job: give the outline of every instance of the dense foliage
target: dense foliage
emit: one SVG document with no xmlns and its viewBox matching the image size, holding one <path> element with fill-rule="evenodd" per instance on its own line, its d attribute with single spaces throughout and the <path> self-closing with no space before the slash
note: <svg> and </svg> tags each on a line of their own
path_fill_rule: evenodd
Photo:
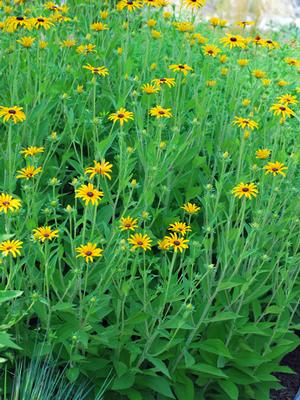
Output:
<svg viewBox="0 0 300 400">
<path fill-rule="evenodd" d="M 169 10 L 161 0 L 129 1 L 123 0 L 113 7 L 108 3 L 75 0 L 62 5 L 29 1 L 1 2 L 0 207 L 0 318 L 1 378 L 9 396 L 13 388 L 11 371 L 20 355 L 30 358 L 38 346 L 44 354 L 52 353 L 71 382 L 87 378 L 97 391 L 112 376 L 106 398 L 137 400 L 171 399 L 186 400 L 269 399 L 269 389 L 278 387 L 275 371 L 289 371 L 280 365 L 281 357 L 298 346 L 296 312 L 299 302 L 300 221 L 299 184 L 299 119 L 298 115 L 299 43 L 290 31 L 288 39 L 269 32 L 261 35 L 251 23 L 230 24 L 216 18 L 206 22 L 200 21 L 202 0 L 186 0 L 179 15 Z"/>
</svg>

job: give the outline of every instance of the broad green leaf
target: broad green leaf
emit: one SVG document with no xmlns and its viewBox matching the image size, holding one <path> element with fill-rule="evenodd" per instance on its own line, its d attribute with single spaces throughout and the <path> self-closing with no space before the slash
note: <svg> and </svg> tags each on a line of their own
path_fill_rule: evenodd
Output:
<svg viewBox="0 0 300 400">
<path fill-rule="evenodd" d="M 202 364 L 197 364 L 193 365 L 190 369 L 194 371 L 200 372 L 205 374 L 214 376 L 227 378 L 227 375 L 220 370 L 222 369 L 220 369 L 208 364 L 200 363 Z"/>
<path fill-rule="evenodd" d="M 0 347 L 5 348 L 3 347 L 13 348 L 19 350 L 21 350 L 21 347 L 20 347 L 14 343 L 11 339 L 9 334 L 6 332 L 0 332 Z"/>
<path fill-rule="evenodd" d="M 237 385 L 236 386 L 233 382 L 227 381 L 218 381 L 219 386 L 223 389 L 225 393 L 229 396 L 231 400 L 238 400 L 239 395 L 239 391 Z"/>
<path fill-rule="evenodd" d="M 11 300 L 22 295 L 23 293 L 23 291 L 13 290 L 1 290 L 0 293 L 0 304 L 7 301 Z"/>
</svg>

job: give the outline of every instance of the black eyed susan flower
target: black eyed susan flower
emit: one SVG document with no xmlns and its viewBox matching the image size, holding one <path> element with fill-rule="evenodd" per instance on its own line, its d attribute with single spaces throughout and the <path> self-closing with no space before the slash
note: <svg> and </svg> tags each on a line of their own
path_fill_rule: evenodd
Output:
<svg viewBox="0 0 300 400">
<path fill-rule="evenodd" d="M 158 248 L 161 250 L 168 250 L 170 247 L 168 240 L 165 236 L 162 240 L 159 240 L 157 244 L 158 244 Z"/>
<path fill-rule="evenodd" d="M 44 6 L 45 9 L 50 10 L 55 12 L 59 12 L 63 11 L 63 8 L 55 3 L 50 1 L 50 2 L 45 3 Z"/>
<path fill-rule="evenodd" d="M 9 32 L 13 32 L 19 28 L 23 28 L 29 30 L 33 29 L 32 28 L 32 20 L 29 18 L 22 16 L 14 17 L 16 16 L 11 16 L 6 19 L 5 24 L 6 30 Z"/>
<path fill-rule="evenodd" d="M 170 118 L 172 117 L 171 108 L 166 109 L 158 105 L 157 106 L 152 108 L 149 110 L 149 114 L 152 116 L 154 116 L 157 118 Z"/>
<path fill-rule="evenodd" d="M 264 165 L 265 173 L 267 174 L 271 174 L 274 176 L 278 175 L 279 174 L 285 177 L 286 175 L 287 174 L 283 171 L 288 169 L 288 167 L 284 166 L 284 164 L 277 161 L 275 162 L 269 162 L 265 167 Z"/>
<path fill-rule="evenodd" d="M 245 184 L 242 182 L 233 188 L 232 192 L 236 198 L 237 196 L 240 200 L 240 198 L 245 197 L 249 199 L 250 199 L 253 197 L 251 196 L 256 197 L 258 193 L 257 185 L 253 183 Z"/>
<path fill-rule="evenodd" d="M 221 49 L 214 45 L 208 44 L 204 46 L 203 47 L 204 54 L 215 58 L 221 51 Z"/>
<path fill-rule="evenodd" d="M 169 88 L 174 87 L 176 83 L 174 78 L 165 78 L 166 77 L 162 78 L 154 79 L 151 81 L 157 86 L 167 85 Z"/>
<path fill-rule="evenodd" d="M 174 223 L 169 225 L 169 226 L 168 230 L 179 233 L 183 236 L 184 236 L 189 232 L 191 231 L 191 227 L 184 222 L 176 222 Z"/>
<path fill-rule="evenodd" d="M 84 258 L 87 263 L 92 262 L 94 261 L 94 257 L 101 257 L 103 252 L 103 249 L 99 248 L 97 248 L 97 245 L 90 242 L 86 243 L 88 244 L 82 245 L 76 248 L 76 252 L 78 253 L 76 257 L 80 257 Z"/>
<path fill-rule="evenodd" d="M 124 108 L 120 108 L 116 113 L 113 113 L 109 115 L 108 119 L 111 121 L 115 122 L 119 121 L 120 125 L 123 126 L 124 122 L 127 122 L 134 119 L 134 115 L 133 112 L 128 111 Z"/>
<path fill-rule="evenodd" d="M 229 46 L 230 50 L 231 49 L 235 47 L 244 48 L 246 47 L 245 39 L 242 36 L 238 35 L 226 34 L 226 37 L 220 39 L 220 42 L 225 46 Z"/>
<path fill-rule="evenodd" d="M 261 44 L 263 47 L 267 47 L 269 49 L 273 49 L 278 48 L 280 47 L 279 43 L 270 39 L 266 39 L 268 40 L 262 40 Z"/>
<path fill-rule="evenodd" d="M 109 75 L 108 69 L 104 66 L 94 67 L 89 64 L 85 66 L 83 66 L 83 68 L 88 70 L 92 72 L 92 74 L 101 75 L 99 76 L 104 76 Z"/>
<path fill-rule="evenodd" d="M 169 66 L 169 70 L 170 69 L 175 72 L 182 72 L 185 77 L 189 72 L 193 70 L 191 67 L 186 64 L 173 64 Z"/>
<path fill-rule="evenodd" d="M 28 36 L 24 37 L 26 36 L 22 37 L 18 40 L 16 41 L 19 43 L 24 47 L 27 48 L 31 48 L 35 40 L 35 38 L 30 36 Z"/>
<path fill-rule="evenodd" d="M 248 65 L 249 63 L 249 59 L 238 59 L 237 62 L 239 66 L 244 67 Z"/>
<path fill-rule="evenodd" d="M 152 7 L 161 7 L 163 5 L 163 1 L 161 0 L 143 0 L 143 2 L 144 4 L 149 6 Z"/>
<path fill-rule="evenodd" d="M 287 64 L 291 66 L 295 66 L 300 67 L 300 60 L 294 58 L 288 57 L 287 56 L 284 60 Z"/>
<path fill-rule="evenodd" d="M 79 198 L 83 200 L 84 201 L 86 206 L 90 203 L 93 205 L 98 205 L 98 204 L 101 200 L 103 198 L 104 194 L 103 192 L 96 189 L 93 184 L 89 183 L 87 185 L 83 185 L 79 187 L 76 191 L 76 193 L 75 198 Z"/>
<path fill-rule="evenodd" d="M 50 29 L 54 24 L 53 23 L 49 18 L 41 16 L 32 19 L 32 26 L 37 29 L 43 28 L 46 30 Z"/>
<path fill-rule="evenodd" d="M 152 241 L 148 235 L 146 234 L 137 233 L 133 235 L 132 235 L 128 238 L 128 242 L 132 245 L 132 249 L 133 251 L 137 249 L 143 249 L 144 251 L 151 250 L 151 245 Z"/>
<path fill-rule="evenodd" d="M 171 233 L 170 236 L 166 236 L 164 240 L 165 240 L 166 246 L 171 247 L 175 252 L 180 251 L 181 254 L 185 248 L 186 250 L 189 246 L 188 245 L 189 241 L 188 239 L 184 239 L 184 237 L 178 236 L 177 233 Z"/>
<path fill-rule="evenodd" d="M 89 175 L 90 179 L 97 175 L 102 175 L 103 177 L 107 177 L 110 181 L 111 179 L 111 172 L 113 165 L 108 162 L 107 162 L 104 160 L 100 162 L 98 162 L 94 160 L 94 166 L 90 167 L 88 167 L 85 169 L 85 173 Z"/>
<path fill-rule="evenodd" d="M 36 155 L 44 152 L 44 147 L 41 147 L 31 146 L 29 147 L 24 149 L 20 151 L 20 154 L 23 154 L 25 158 L 29 157 L 30 156 L 32 157 Z"/>
<path fill-rule="evenodd" d="M 26 116 L 24 112 L 22 110 L 24 109 L 21 107 L 16 106 L 8 107 L 0 106 L 0 117 L 3 117 L 3 121 L 6 122 L 12 119 L 15 124 L 19 122 L 24 122 L 22 121 L 26 120 Z"/>
<path fill-rule="evenodd" d="M 91 27 L 91 29 L 97 32 L 108 30 L 109 30 L 109 29 L 108 25 L 101 22 L 94 22 L 96 23 L 92 23 L 90 27 Z"/>
<path fill-rule="evenodd" d="M 62 40 L 61 46 L 62 44 L 62 47 L 70 48 L 75 46 L 77 42 L 75 39 L 73 39 L 69 38 L 71 39 L 67 39 L 63 41 Z"/>
<path fill-rule="evenodd" d="M 200 8 L 204 6 L 206 2 L 206 0 L 184 0 L 185 5 L 192 8 Z"/>
<path fill-rule="evenodd" d="M 30 165 L 17 171 L 20 174 L 15 177 L 19 179 L 24 179 L 28 180 L 31 179 L 38 174 L 42 172 L 42 168 L 40 167 L 35 168 L 34 166 L 30 166 Z"/>
<path fill-rule="evenodd" d="M 129 216 L 127 217 L 122 217 L 120 223 L 120 230 L 123 231 L 130 231 L 128 230 L 134 231 L 138 226 L 138 220 L 133 218 Z"/>
<path fill-rule="evenodd" d="M 196 214 L 199 210 L 200 212 L 200 206 L 199 208 L 196 204 L 188 202 L 184 204 L 181 208 L 185 211 L 190 214 Z"/>
<path fill-rule="evenodd" d="M 8 211 L 12 211 L 13 212 L 19 210 L 19 209 L 21 206 L 21 201 L 8 194 L 4 193 L 0 193 L 0 213 L 3 212 L 7 215 Z"/>
<path fill-rule="evenodd" d="M 297 104 L 298 102 L 296 96 L 289 94 L 285 94 L 283 95 L 282 95 L 277 98 L 279 102 L 279 103 L 287 105 L 292 104 Z"/>
<path fill-rule="evenodd" d="M 247 26 L 251 26 L 255 24 L 255 22 L 253 21 L 240 21 L 236 22 L 236 25 L 242 27 L 240 28 L 244 28 L 244 30 Z"/>
<path fill-rule="evenodd" d="M 23 242 L 19 240 L 8 240 L 0 243 L 0 250 L 3 256 L 7 257 L 10 253 L 15 259 L 18 255 L 21 255 L 20 249 L 22 249 Z"/>
<path fill-rule="evenodd" d="M 271 150 L 267 149 L 258 149 L 256 152 L 256 158 L 261 159 L 266 159 L 270 156 L 271 152 Z"/>
<path fill-rule="evenodd" d="M 236 125 L 241 128 L 244 129 L 251 128 L 249 129 L 253 130 L 258 128 L 258 123 L 255 121 L 247 118 L 239 117 L 236 116 L 233 122 L 233 125 Z"/>
<path fill-rule="evenodd" d="M 278 104 L 273 104 L 270 109 L 271 112 L 272 110 L 275 116 L 280 116 L 284 121 L 288 116 L 288 118 L 292 117 L 296 115 L 294 111 L 286 105 L 285 104 L 277 103 Z"/>
<path fill-rule="evenodd" d="M 144 6 L 141 0 L 122 0 L 118 2 L 116 7 L 118 11 L 123 11 L 121 10 L 126 9 L 130 12 L 131 12 Z"/>
<path fill-rule="evenodd" d="M 59 230 L 51 230 L 53 229 L 49 226 L 41 226 L 43 227 L 39 227 L 33 230 L 33 235 L 35 240 L 40 241 L 43 243 L 48 240 L 50 241 L 57 237 L 58 237 Z"/>
<path fill-rule="evenodd" d="M 142 91 L 147 94 L 155 94 L 159 92 L 160 90 L 160 86 L 152 85 L 148 83 L 143 85 L 142 86 Z"/>
</svg>

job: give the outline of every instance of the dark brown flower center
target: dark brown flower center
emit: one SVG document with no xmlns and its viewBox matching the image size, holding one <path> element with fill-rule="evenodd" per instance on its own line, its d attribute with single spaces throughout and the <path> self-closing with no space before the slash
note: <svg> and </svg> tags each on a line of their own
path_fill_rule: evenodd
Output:
<svg viewBox="0 0 300 400">
<path fill-rule="evenodd" d="M 8 201 L 4 201 L 2 204 L 5 206 L 9 206 L 10 204 L 10 202 Z"/>
<path fill-rule="evenodd" d="M 180 245 L 180 241 L 176 240 L 173 242 L 175 246 L 179 246 Z"/>
<path fill-rule="evenodd" d="M 16 114 L 16 111 L 12 109 L 11 108 L 8 112 L 10 113 L 8 114 Z"/>
<path fill-rule="evenodd" d="M 7 246 L 7 250 L 11 250 L 12 248 L 12 246 Z"/>
<path fill-rule="evenodd" d="M 122 113 L 120 113 L 116 116 L 121 119 L 124 118 L 125 115 Z"/>
<path fill-rule="evenodd" d="M 250 189 L 245 187 L 241 190 L 244 192 L 248 192 L 249 190 Z"/>
<path fill-rule="evenodd" d="M 243 120 L 242 122 L 247 125 L 248 123 L 249 125 L 249 121 L 247 120 Z"/>
<path fill-rule="evenodd" d="M 278 172 L 279 169 L 275 167 L 273 168 L 272 169 L 273 172 Z"/>
<path fill-rule="evenodd" d="M 158 113 L 161 115 L 164 115 L 166 113 L 162 110 L 161 109 Z"/>
<path fill-rule="evenodd" d="M 24 17 L 20 16 L 16 18 L 18 21 L 23 21 L 24 19 Z"/>
<path fill-rule="evenodd" d="M 127 223 L 126 225 L 125 223 L 125 228 L 130 228 L 131 226 L 131 224 Z"/>
<path fill-rule="evenodd" d="M 87 196 L 89 197 L 93 197 L 94 195 L 94 193 L 89 191 L 88 193 L 87 191 Z"/>
<path fill-rule="evenodd" d="M 238 40 L 234 37 L 231 37 L 230 40 L 231 42 L 235 42 Z"/>
<path fill-rule="evenodd" d="M 44 233 L 44 235 L 42 235 L 46 238 L 50 236 L 49 233 Z"/>
<path fill-rule="evenodd" d="M 214 53 L 213 50 L 208 50 L 208 53 L 212 55 Z"/>
<path fill-rule="evenodd" d="M 283 106 L 281 106 L 278 108 L 282 111 L 285 111 L 287 109 Z"/>
<path fill-rule="evenodd" d="M 98 73 L 99 71 L 99 69 L 98 68 L 94 68 L 93 71 L 94 73 Z"/>
<path fill-rule="evenodd" d="M 268 40 L 266 41 L 268 44 L 272 44 L 273 43 L 272 40 Z"/>
<path fill-rule="evenodd" d="M 142 247 L 143 243 L 142 241 L 138 241 L 137 243 L 140 247 L 141 245 Z"/>
<path fill-rule="evenodd" d="M 133 5 L 133 1 L 127 1 L 127 5 Z"/>
<path fill-rule="evenodd" d="M 178 68 L 181 69 L 185 69 L 184 65 L 178 65 Z"/>
<path fill-rule="evenodd" d="M 160 78 L 161 83 L 162 82 L 166 82 L 166 78 Z"/>
<path fill-rule="evenodd" d="M 86 256 L 91 256 L 92 254 L 92 252 L 91 251 L 87 251 L 86 254 Z"/>
<path fill-rule="evenodd" d="M 42 18 L 38 18 L 37 21 L 40 22 L 44 22 L 46 21 Z"/>
</svg>

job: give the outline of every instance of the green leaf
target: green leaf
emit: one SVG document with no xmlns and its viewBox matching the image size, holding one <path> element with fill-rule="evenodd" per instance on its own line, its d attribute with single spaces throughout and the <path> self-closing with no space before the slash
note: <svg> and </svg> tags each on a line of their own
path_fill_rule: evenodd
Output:
<svg viewBox="0 0 300 400">
<path fill-rule="evenodd" d="M 132 374 L 128 372 L 128 373 L 116 378 L 114 381 L 112 388 L 114 390 L 123 390 L 132 387 L 135 381 L 135 375 Z"/>
<path fill-rule="evenodd" d="M 238 388 L 233 382 L 227 381 L 218 381 L 219 386 L 223 389 L 225 393 L 229 396 L 231 400 L 238 400 L 239 392 Z"/>
<path fill-rule="evenodd" d="M 152 357 L 147 356 L 148 360 L 161 372 L 169 378 L 171 379 L 171 377 L 168 369 L 162 360 Z"/>
<path fill-rule="evenodd" d="M 219 339 L 209 339 L 200 343 L 199 348 L 210 353 L 216 354 L 222 356 L 229 358 L 233 358 L 228 349 L 223 342 Z"/>
<path fill-rule="evenodd" d="M 70 382 L 74 382 L 76 381 L 78 377 L 80 372 L 79 368 L 75 367 L 73 367 L 69 369 L 68 370 L 66 374 L 66 375 Z"/>
<path fill-rule="evenodd" d="M 227 311 L 219 313 L 217 316 L 216 316 L 212 318 L 205 320 L 206 323 L 213 322 L 217 322 L 229 320 L 240 318 L 243 317 L 233 312 Z"/>
<path fill-rule="evenodd" d="M 169 398 L 175 399 L 175 398 L 172 392 L 170 384 L 168 380 L 162 377 L 158 376 L 147 376 L 143 377 L 139 377 L 138 383 L 153 390 L 155 393 L 159 393 Z"/>
<path fill-rule="evenodd" d="M 23 293 L 23 291 L 13 290 L 1 290 L 0 293 L 0 304 L 4 302 L 8 301 L 14 298 L 21 296 Z"/>
<path fill-rule="evenodd" d="M 219 369 L 211 365 L 202 363 L 201 364 L 197 364 L 193 365 L 190 369 L 194 371 L 203 373 L 205 374 L 214 376 L 227 378 L 227 375 L 225 374 Z"/>
<path fill-rule="evenodd" d="M 19 350 L 21 350 L 21 347 L 20 347 L 14 343 L 11 339 L 9 334 L 6 332 L 0 332 L 0 347 L 4 347 L 13 348 Z"/>
</svg>

